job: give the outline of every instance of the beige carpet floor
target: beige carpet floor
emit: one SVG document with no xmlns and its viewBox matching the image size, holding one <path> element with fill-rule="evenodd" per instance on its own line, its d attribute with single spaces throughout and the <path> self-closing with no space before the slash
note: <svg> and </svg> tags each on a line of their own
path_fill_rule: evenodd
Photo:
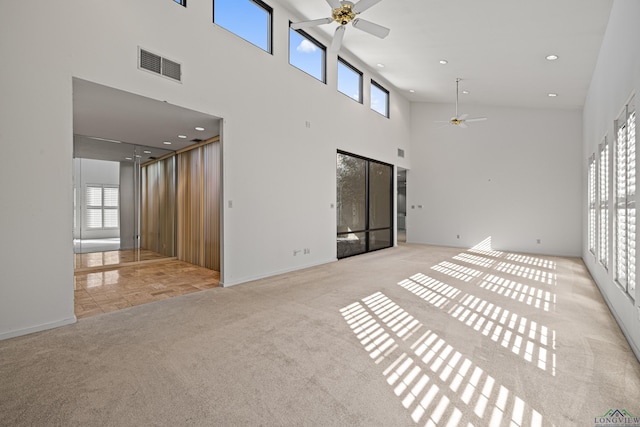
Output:
<svg viewBox="0 0 640 427">
<path fill-rule="evenodd" d="M 216 288 L 84 319 L 73 325 L 0 342 L 0 426 L 469 426 L 529 425 L 594 426 L 594 420 L 613 408 L 640 416 L 640 365 L 634 356 L 580 259 L 502 253 L 483 247 L 467 250 L 410 244 L 225 289 Z"/>
</svg>

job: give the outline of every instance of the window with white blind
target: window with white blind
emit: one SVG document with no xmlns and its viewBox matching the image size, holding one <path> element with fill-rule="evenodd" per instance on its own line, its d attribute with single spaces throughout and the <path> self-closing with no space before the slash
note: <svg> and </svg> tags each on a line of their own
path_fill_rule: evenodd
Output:
<svg viewBox="0 0 640 427">
<path fill-rule="evenodd" d="M 616 247 L 615 252 L 615 280 L 631 297 L 635 299 L 635 287 L 636 277 L 635 273 L 636 251 L 636 209 L 635 205 L 636 187 L 636 157 L 635 134 L 635 120 L 636 114 L 633 99 L 615 123 L 616 135 L 615 151 L 616 169 L 616 194 L 615 209 L 616 213 L 615 236 Z"/>
<path fill-rule="evenodd" d="M 609 145 L 606 137 L 600 146 L 599 155 L 598 180 L 598 258 L 600 262 L 605 268 L 608 268 L 609 248 L 609 158 Z"/>
<path fill-rule="evenodd" d="M 86 211 L 86 227 L 95 230 L 100 229 L 119 228 L 119 189 L 117 186 L 97 185 L 91 184 L 86 186 L 85 199 Z"/>
<path fill-rule="evenodd" d="M 596 166 L 595 155 L 593 155 L 589 158 L 588 167 L 588 239 L 589 251 L 595 255 L 596 231 L 596 185 L 595 181 L 596 177 Z"/>
</svg>

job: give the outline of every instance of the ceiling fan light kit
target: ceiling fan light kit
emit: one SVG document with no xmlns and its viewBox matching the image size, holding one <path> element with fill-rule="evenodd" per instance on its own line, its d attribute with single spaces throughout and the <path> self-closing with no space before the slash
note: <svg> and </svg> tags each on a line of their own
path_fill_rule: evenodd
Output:
<svg viewBox="0 0 640 427">
<path fill-rule="evenodd" d="M 349 1 L 326 0 L 329 5 L 332 9 L 331 13 L 331 17 L 293 23 L 290 26 L 294 30 L 328 24 L 334 22 L 339 24 L 335 31 L 333 39 L 329 50 L 332 52 L 338 52 L 341 46 L 347 24 L 351 23 L 354 28 L 366 32 L 379 38 L 384 38 L 391 32 L 388 28 L 381 26 L 372 22 L 357 18 L 357 15 L 365 11 L 382 0 L 361 0 L 354 4 Z"/>
<path fill-rule="evenodd" d="M 456 78 L 456 93 L 455 114 L 456 115 L 447 121 L 438 121 L 435 123 L 445 123 L 456 126 L 462 128 L 466 128 L 468 127 L 467 123 L 469 122 L 484 121 L 488 119 L 486 117 L 468 118 L 468 114 L 458 115 L 459 93 L 459 82 L 463 79 L 459 78 Z"/>
</svg>

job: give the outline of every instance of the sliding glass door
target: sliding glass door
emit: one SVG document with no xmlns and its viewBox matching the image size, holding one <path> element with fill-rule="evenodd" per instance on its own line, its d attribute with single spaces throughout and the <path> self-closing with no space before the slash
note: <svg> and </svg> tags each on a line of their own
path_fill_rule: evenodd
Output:
<svg viewBox="0 0 640 427">
<path fill-rule="evenodd" d="M 337 254 L 338 258 L 342 258 L 392 246 L 393 242 L 393 166 L 344 152 L 338 152 L 337 157 Z"/>
</svg>

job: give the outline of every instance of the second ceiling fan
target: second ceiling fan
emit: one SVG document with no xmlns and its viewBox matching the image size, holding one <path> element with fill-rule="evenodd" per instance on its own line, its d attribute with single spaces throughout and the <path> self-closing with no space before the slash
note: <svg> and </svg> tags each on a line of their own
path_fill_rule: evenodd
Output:
<svg viewBox="0 0 640 427">
<path fill-rule="evenodd" d="M 340 24 L 336 29 L 329 50 L 331 52 L 339 52 L 347 25 L 350 21 L 353 27 L 373 35 L 380 38 L 385 38 L 391 30 L 369 21 L 358 18 L 356 16 L 373 6 L 382 0 L 361 0 L 354 4 L 350 1 L 326 0 L 332 9 L 331 17 L 293 23 L 291 24 L 291 28 L 295 30 L 328 24 L 336 21 Z"/>
<path fill-rule="evenodd" d="M 456 93 L 455 114 L 456 115 L 447 121 L 436 121 L 436 123 L 445 123 L 463 128 L 467 128 L 468 127 L 467 123 L 469 122 L 484 121 L 488 119 L 486 117 L 468 118 L 468 114 L 459 115 L 458 111 L 459 93 L 459 82 L 463 79 L 459 78 L 456 78 Z"/>
</svg>

